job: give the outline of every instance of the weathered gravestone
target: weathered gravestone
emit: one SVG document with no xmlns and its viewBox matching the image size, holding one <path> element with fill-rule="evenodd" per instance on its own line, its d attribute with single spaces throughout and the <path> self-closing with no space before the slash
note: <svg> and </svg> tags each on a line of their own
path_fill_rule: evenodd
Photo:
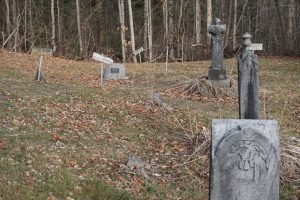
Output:
<svg viewBox="0 0 300 200">
<path fill-rule="evenodd" d="M 249 34 L 244 34 L 243 39 L 244 49 L 238 58 L 239 66 L 239 85 L 240 119 L 226 119 L 212 120 L 211 147 L 210 178 L 210 200 L 279 200 L 279 181 L 280 153 L 279 132 L 276 120 L 258 120 L 259 110 L 258 103 L 259 99 L 258 92 L 258 76 L 257 72 L 258 68 L 257 58 L 248 48 L 251 43 Z"/>
<path fill-rule="evenodd" d="M 239 115 L 240 119 L 259 119 L 259 90 L 258 73 L 259 67 L 257 55 L 250 49 L 251 44 L 252 44 L 251 40 L 252 36 L 248 32 L 242 35 L 244 48 L 242 52 L 240 52 L 237 58 L 238 68 L 238 82 L 239 104 Z"/>
<path fill-rule="evenodd" d="M 217 85 L 223 87 L 230 87 L 230 80 L 226 78 L 228 77 L 226 75 L 226 71 L 223 59 L 223 44 L 224 34 L 226 30 L 226 25 L 220 24 L 221 23 L 220 19 L 216 18 L 216 25 L 211 25 L 208 27 L 208 31 L 212 36 L 212 65 L 209 70 L 208 74 L 208 78 L 212 84 L 213 85 Z"/>
<path fill-rule="evenodd" d="M 125 74 L 126 68 L 125 70 L 125 65 L 121 64 L 110 64 L 104 68 L 103 75 L 102 75 L 103 80 L 115 80 L 126 79 Z"/>
<path fill-rule="evenodd" d="M 239 120 L 229 119 L 227 120 L 212 120 L 212 127 L 211 159 L 210 182 L 210 200 L 279 200 L 279 175 L 280 153 L 277 122 L 272 120 Z"/>
</svg>

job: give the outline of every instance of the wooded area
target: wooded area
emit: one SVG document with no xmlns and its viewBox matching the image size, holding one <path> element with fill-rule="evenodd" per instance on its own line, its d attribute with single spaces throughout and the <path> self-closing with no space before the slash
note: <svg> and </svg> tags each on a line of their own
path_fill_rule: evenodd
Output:
<svg viewBox="0 0 300 200">
<path fill-rule="evenodd" d="M 242 33 L 248 31 L 254 36 L 254 42 L 263 43 L 264 47 L 263 53 L 267 55 L 287 55 L 291 56 L 300 55 L 300 0 L 230 0 L 226 1 L 206 0 L 83 0 L 0 0 L 1 10 L 0 14 L 1 38 L 0 44 L 2 48 L 20 52 L 29 52 L 35 47 L 50 47 L 56 56 L 75 57 L 88 57 L 94 51 L 110 56 L 115 60 L 126 62 L 138 62 L 133 52 L 141 47 L 145 49 L 143 56 L 143 61 L 163 61 L 167 52 L 171 61 L 192 61 L 209 58 L 210 44 L 210 37 L 207 33 L 207 26 L 213 23 L 216 17 L 220 18 L 222 22 L 228 26 L 225 36 L 225 56 L 229 57 L 235 55 L 239 47 Z"/>
</svg>

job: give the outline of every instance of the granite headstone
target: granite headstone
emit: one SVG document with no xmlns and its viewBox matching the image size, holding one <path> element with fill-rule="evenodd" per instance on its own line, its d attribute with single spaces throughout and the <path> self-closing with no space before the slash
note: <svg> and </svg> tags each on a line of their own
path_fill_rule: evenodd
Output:
<svg viewBox="0 0 300 200">
<path fill-rule="evenodd" d="M 104 81 L 105 80 L 121 80 L 126 78 L 125 75 L 126 72 L 125 65 L 121 64 L 110 64 L 104 68 L 102 77 Z"/>
<path fill-rule="evenodd" d="M 244 48 L 242 52 L 240 52 L 237 58 L 238 68 L 238 82 L 239 104 L 239 115 L 240 119 L 259 119 L 259 90 L 258 73 L 259 67 L 257 55 L 250 49 L 251 44 L 252 44 L 251 40 L 252 36 L 248 33 L 244 33 L 242 37 L 243 41 Z"/>
<path fill-rule="evenodd" d="M 210 200 L 279 200 L 279 178 L 280 156 L 280 152 L 277 121 L 271 120 L 245 120 L 230 119 L 212 120 L 212 130 L 210 184 Z"/>
<path fill-rule="evenodd" d="M 213 85 L 218 85 L 224 87 L 230 87 L 230 80 L 226 78 L 228 77 L 226 75 L 226 71 L 223 59 L 223 46 L 224 34 L 226 30 L 226 25 L 222 24 L 221 23 L 220 19 L 216 18 L 216 25 L 210 25 L 208 28 L 208 32 L 211 34 L 212 38 L 212 65 L 209 70 L 208 74 L 208 78 L 212 84 Z"/>
<path fill-rule="evenodd" d="M 259 120 L 259 112 L 258 105 L 259 101 L 258 84 L 258 67 L 257 56 L 248 48 L 251 44 L 251 35 L 247 32 L 243 37 L 244 50 L 238 55 L 238 70 L 239 105 L 240 119 L 212 119 L 211 145 L 210 176 L 210 187 L 209 200 L 279 200 L 279 195 L 280 154 L 279 129 L 276 120 Z"/>
</svg>

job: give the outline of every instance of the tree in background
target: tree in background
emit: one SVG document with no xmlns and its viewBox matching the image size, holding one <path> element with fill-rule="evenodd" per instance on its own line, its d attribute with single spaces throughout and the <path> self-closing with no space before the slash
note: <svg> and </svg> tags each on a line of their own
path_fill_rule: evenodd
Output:
<svg viewBox="0 0 300 200">
<path fill-rule="evenodd" d="M 210 48 L 210 40 L 207 34 L 207 25 L 211 24 L 214 18 L 219 17 L 227 26 L 225 37 L 225 56 L 234 56 L 240 44 L 239 36 L 244 32 L 249 31 L 254 35 L 255 42 L 264 43 L 264 54 L 275 55 L 300 55 L 300 1 L 290 0 L 273 0 L 269 1 L 261 0 L 230 0 L 226 1 L 208 0 L 136 0 L 132 1 L 131 9 L 124 9 L 124 0 L 113 1 L 109 0 L 85 0 L 84 3 L 76 0 L 2 0 L 0 9 L 1 47 L 13 51 L 30 52 L 33 47 L 50 47 L 57 51 L 55 55 L 70 57 L 89 56 L 94 51 L 108 55 L 116 60 L 125 62 L 132 55 L 126 52 L 135 51 L 129 47 L 142 47 L 148 51 L 144 52 L 145 60 L 164 61 L 167 47 L 168 46 L 170 61 L 193 61 L 208 58 L 210 54 L 205 51 Z M 195 43 L 201 48 L 191 48 Z M 125 20 L 125 16 L 128 16 L 130 20 Z M 130 31 L 125 30 L 130 26 Z M 134 33 L 134 45 L 132 37 Z"/>
</svg>

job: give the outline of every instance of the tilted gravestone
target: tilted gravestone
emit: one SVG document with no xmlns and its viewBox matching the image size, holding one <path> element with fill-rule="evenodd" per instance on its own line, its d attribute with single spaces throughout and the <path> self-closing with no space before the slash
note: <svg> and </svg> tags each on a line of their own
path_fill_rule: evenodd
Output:
<svg viewBox="0 0 300 200">
<path fill-rule="evenodd" d="M 111 64 L 107 66 L 106 66 L 103 71 L 103 75 L 102 75 L 103 80 L 118 80 L 127 78 L 125 76 L 126 71 L 125 66 L 126 65 L 120 64 Z"/>
<path fill-rule="evenodd" d="M 226 119 L 212 120 L 211 146 L 210 179 L 210 192 L 209 196 L 210 200 L 279 200 L 279 194 L 280 153 L 279 132 L 278 126 L 276 120 L 259 120 L 258 72 L 258 66 L 257 57 L 249 48 L 251 36 L 248 32 L 243 35 L 244 49 L 238 57 L 238 64 L 239 76 L 238 78 L 240 119 Z"/>
<path fill-rule="evenodd" d="M 217 85 L 223 87 L 230 87 L 230 80 L 226 78 L 228 77 L 226 75 L 226 71 L 223 59 L 223 46 L 224 34 L 226 30 L 226 25 L 220 24 L 221 23 L 220 19 L 216 18 L 216 25 L 210 25 L 208 28 L 208 32 L 211 34 L 212 38 L 212 65 L 209 70 L 208 77 L 208 78 L 212 84 L 213 85 Z"/>
</svg>

